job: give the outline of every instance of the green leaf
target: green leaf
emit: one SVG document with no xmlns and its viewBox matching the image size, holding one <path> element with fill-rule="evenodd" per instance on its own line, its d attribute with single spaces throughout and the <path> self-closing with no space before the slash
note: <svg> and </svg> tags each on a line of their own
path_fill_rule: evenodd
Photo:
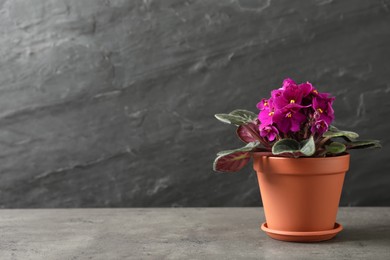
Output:
<svg viewBox="0 0 390 260">
<path fill-rule="evenodd" d="M 324 133 L 323 136 L 324 137 L 332 138 L 337 137 L 345 137 L 350 140 L 352 140 L 358 138 L 359 136 L 357 133 L 350 131 L 339 130 L 339 129 L 333 126 L 330 126 L 327 132 Z"/>
<path fill-rule="evenodd" d="M 315 152 L 315 144 L 312 135 L 309 139 L 305 140 L 300 143 L 295 140 L 291 139 L 283 139 L 275 143 L 272 148 L 272 152 L 275 156 L 276 155 L 287 153 L 291 153 L 292 154 L 296 157 L 300 155 L 308 156 L 312 156 Z"/>
<path fill-rule="evenodd" d="M 356 133 L 351 131 L 340 131 L 336 132 L 328 131 L 323 134 L 323 137 L 328 137 L 332 138 L 337 137 L 346 137 L 351 140 L 351 139 L 355 139 L 359 137 L 360 136 Z"/>
<path fill-rule="evenodd" d="M 290 139 L 283 139 L 279 141 L 278 141 L 273 145 L 272 149 L 272 153 L 275 155 L 286 153 L 295 153 L 299 151 L 300 149 L 300 144 L 296 140 Z"/>
<path fill-rule="evenodd" d="M 237 109 L 228 114 L 216 114 L 215 117 L 222 122 L 229 124 L 237 125 L 237 126 L 249 123 L 254 121 L 257 117 L 258 116 L 254 113 L 246 110 L 241 109 Z"/>
<path fill-rule="evenodd" d="M 215 117 L 219 120 L 224 123 L 236 125 L 241 125 L 246 123 L 246 121 L 244 121 L 242 117 L 232 115 L 228 114 L 216 114 Z"/>
<path fill-rule="evenodd" d="M 300 152 L 306 156 L 312 156 L 315 152 L 315 144 L 313 136 L 310 137 L 310 138 L 301 142 L 300 147 L 301 145 Z"/>
<path fill-rule="evenodd" d="M 373 148 L 380 148 L 382 147 L 379 140 L 361 140 L 359 141 L 355 141 L 349 142 L 346 144 L 348 149 L 356 149 Z"/>
<path fill-rule="evenodd" d="M 252 150 L 257 147 L 260 143 L 257 141 L 253 142 L 251 142 L 247 144 L 243 147 L 235 149 L 222 151 L 218 153 L 217 152 L 217 156 L 221 156 L 226 155 L 237 152 L 247 152 Z"/>
<path fill-rule="evenodd" d="M 343 143 L 337 142 L 332 142 L 331 144 L 327 145 L 325 145 L 325 148 L 327 152 L 333 154 L 337 154 L 342 153 L 346 151 L 346 147 Z"/>
<path fill-rule="evenodd" d="M 238 109 L 236 110 L 235 110 L 228 114 L 231 114 L 229 115 L 239 116 L 245 119 L 249 122 L 254 121 L 256 118 L 257 120 L 257 114 L 254 113 L 250 111 L 242 109 Z"/>
</svg>

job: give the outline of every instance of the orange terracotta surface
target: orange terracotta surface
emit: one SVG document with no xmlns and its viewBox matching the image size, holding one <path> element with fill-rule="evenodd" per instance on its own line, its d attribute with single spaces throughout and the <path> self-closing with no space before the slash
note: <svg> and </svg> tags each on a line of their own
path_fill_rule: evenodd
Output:
<svg viewBox="0 0 390 260">
<path fill-rule="evenodd" d="M 331 239 L 339 233 L 343 228 L 340 224 L 336 223 L 335 224 L 333 229 L 329 230 L 322 231 L 306 232 L 297 232 L 285 231 L 273 230 L 268 228 L 267 223 L 263 223 L 261 227 L 261 229 L 267 233 L 267 235 L 274 239 L 292 242 L 316 242 L 323 241 Z"/>
<path fill-rule="evenodd" d="M 314 232 L 331 230 L 335 228 L 336 217 L 345 175 L 346 172 L 349 168 L 350 154 L 335 157 L 315 158 L 292 158 L 264 156 L 254 153 L 254 169 L 256 170 L 268 228 L 273 230 L 293 232 Z"/>
</svg>

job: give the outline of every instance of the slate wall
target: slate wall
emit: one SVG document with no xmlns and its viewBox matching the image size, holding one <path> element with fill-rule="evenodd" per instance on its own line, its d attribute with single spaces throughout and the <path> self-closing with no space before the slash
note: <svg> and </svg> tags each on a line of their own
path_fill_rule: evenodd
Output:
<svg viewBox="0 0 390 260">
<path fill-rule="evenodd" d="M 256 177 L 250 166 L 238 174 L 213 174 L 211 166 L 216 152 L 241 145 L 234 135 L 234 129 L 215 120 L 213 114 L 240 108 L 256 111 L 255 104 L 288 76 L 300 82 L 309 80 L 322 91 L 328 91 L 336 95 L 336 126 L 360 132 L 362 137 L 380 139 L 385 147 L 381 150 L 352 152 L 352 166 L 346 178 L 341 205 L 361 206 L 374 205 L 390 205 L 389 115 L 390 111 L 390 2 L 386 0 L 374 1 L 353 0 L 284 1 L 256 0 L 219 1 L 215 0 L 119 1 L 39 0 L 35 1 L 9 0 L 0 2 L 0 207 L 132 207 L 157 206 L 259 206 L 260 202 Z"/>
</svg>

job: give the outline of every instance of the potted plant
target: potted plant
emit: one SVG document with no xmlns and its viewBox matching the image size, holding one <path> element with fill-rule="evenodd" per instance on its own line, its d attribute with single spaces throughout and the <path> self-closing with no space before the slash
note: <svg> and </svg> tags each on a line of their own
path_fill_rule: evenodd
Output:
<svg viewBox="0 0 390 260">
<path fill-rule="evenodd" d="M 261 227 L 269 236 L 278 240 L 307 242 L 329 240 L 342 230 L 342 226 L 335 222 L 345 174 L 349 167 L 350 156 L 348 151 L 352 149 L 381 147 L 378 140 L 357 140 L 358 134 L 354 132 L 340 130 L 332 125 L 334 118 L 333 102 L 335 98 L 328 93 L 321 93 L 309 82 L 297 84 L 291 79 L 285 79 L 281 88 L 273 90 L 270 98 L 261 100 L 257 105 L 258 114 L 243 109 L 235 110 L 228 114 L 216 114 L 215 117 L 222 122 L 235 125 L 237 135 L 246 145 L 238 149 L 223 151 L 217 154 L 213 167 L 216 172 L 236 172 L 246 165 L 253 158 L 253 166 L 257 174 L 266 220 Z"/>
</svg>

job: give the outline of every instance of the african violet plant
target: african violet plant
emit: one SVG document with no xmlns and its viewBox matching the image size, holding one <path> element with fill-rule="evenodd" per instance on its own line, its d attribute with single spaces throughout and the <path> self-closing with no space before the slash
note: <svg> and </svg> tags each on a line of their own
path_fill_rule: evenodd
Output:
<svg viewBox="0 0 390 260">
<path fill-rule="evenodd" d="M 213 167 L 215 171 L 226 172 L 237 172 L 249 162 L 252 153 L 259 152 L 265 155 L 280 156 L 297 158 L 302 157 L 316 157 L 335 156 L 346 153 L 350 149 L 381 147 L 378 140 L 356 140 L 359 136 L 354 132 L 340 130 L 331 124 L 334 119 L 334 111 L 332 107 L 335 98 L 328 93 L 321 93 L 309 82 L 298 84 L 288 78 L 284 80 L 281 88 L 273 90 L 270 98 L 261 100 L 257 105 L 259 111 L 258 115 L 250 111 L 239 109 L 227 114 L 216 114 L 215 117 L 222 122 L 237 126 L 236 133 L 241 140 L 246 143 L 244 147 L 232 150 L 223 151 L 217 154 Z"/>
</svg>

